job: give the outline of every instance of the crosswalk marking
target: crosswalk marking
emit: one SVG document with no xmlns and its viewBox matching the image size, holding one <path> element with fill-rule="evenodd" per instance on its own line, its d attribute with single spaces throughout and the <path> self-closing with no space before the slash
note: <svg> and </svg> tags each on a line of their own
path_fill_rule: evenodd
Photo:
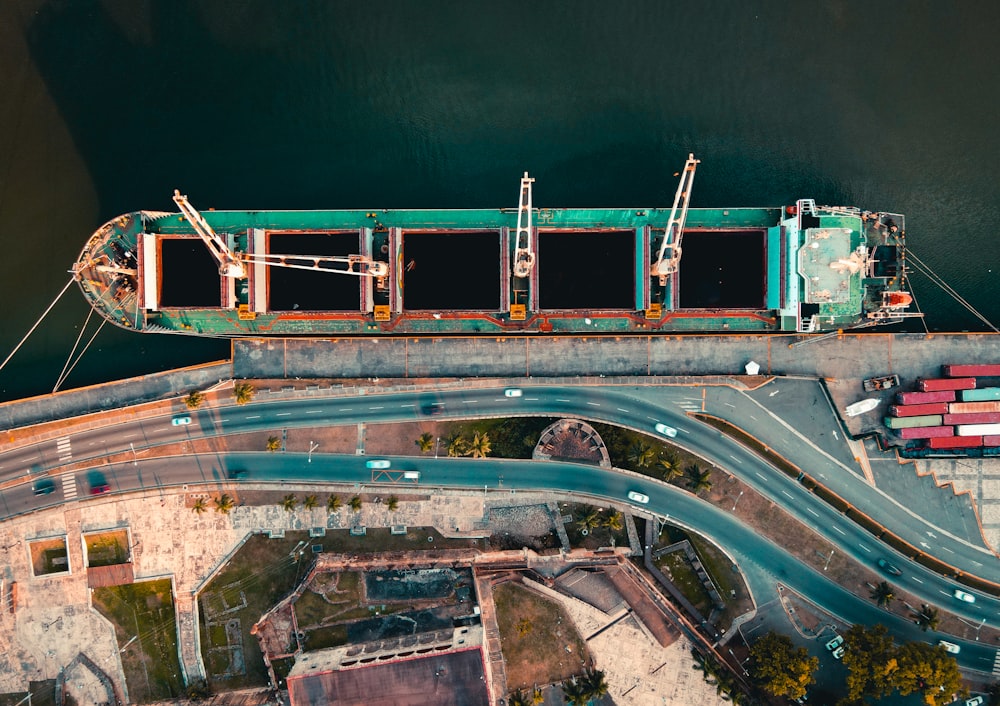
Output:
<svg viewBox="0 0 1000 706">
<path fill-rule="evenodd" d="M 62 476 L 63 492 L 64 500 L 71 500 L 77 496 L 77 490 L 75 476 L 71 474 L 66 474 Z"/>
<path fill-rule="evenodd" d="M 69 437 L 62 437 L 57 440 L 57 453 L 61 462 L 67 462 L 72 460 L 71 441 Z"/>
</svg>

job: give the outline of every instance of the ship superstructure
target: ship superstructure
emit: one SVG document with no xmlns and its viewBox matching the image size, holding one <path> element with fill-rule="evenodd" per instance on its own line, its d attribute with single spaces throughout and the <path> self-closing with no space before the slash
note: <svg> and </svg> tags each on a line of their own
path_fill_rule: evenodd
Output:
<svg viewBox="0 0 1000 706">
<path fill-rule="evenodd" d="M 698 161 L 692 156 L 686 161 L 672 208 L 536 208 L 532 202 L 533 178 L 524 173 L 516 208 L 456 210 L 199 211 L 177 191 L 173 197 L 181 213 L 141 211 L 119 216 L 96 230 L 72 269 L 82 290 L 94 309 L 114 324 L 137 331 L 226 337 L 546 333 L 819 332 L 891 323 L 903 319 L 912 300 L 905 283 L 905 225 L 903 215 L 821 206 L 806 198 L 790 206 L 767 208 L 689 208 L 688 203 Z"/>
</svg>

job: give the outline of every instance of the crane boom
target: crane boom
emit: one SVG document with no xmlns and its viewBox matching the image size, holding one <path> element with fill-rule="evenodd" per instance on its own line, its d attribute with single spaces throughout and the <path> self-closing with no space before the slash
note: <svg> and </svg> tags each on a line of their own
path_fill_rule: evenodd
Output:
<svg viewBox="0 0 1000 706">
<path fill-rule="evenodd" d="M 516 236 L 516 246 L 513 265 L 513 277 L 524 278 L 529 276 L 535 262 L 535 254 L 531 249 L 532 184 L 534 180 L 525 172 L 521 180 L 520 194 Z"/>
<path fill-rule="evenodd" d="M 233 252 L 224 241 L 212 228 L 189 202 L 186 196 L 175 190 L 173 199 L 190 223 L 220 264 L 220 275 L 239 279 L 247 277 L 247 264 L 260 264 L 297 269 L 316 270 L 341 274 L 382 278 L 388 274 L 388 265 L 384 262 L 374 260 L 362 255 L 333 256 L 321 255 L 287 255 L 267 253 L 245 253 Z M 347 269 L 339 269 L 323 265 L 343 265 L 347 265 Z"/>
<path fill-rule="evenodd" d="M 689 198 L 693 183 L 696 167 L 700 160 L 695 159 L 693 153 L 690 153 L 683 170 L 677 189 L 670 216 L 657 258 L 651 269 L 651 275 L 661 277 L 661 284 L 665 284 L 665 277 L 677 271 L 682 253 L 681 244 L 689 203 Z"/>
</svg>

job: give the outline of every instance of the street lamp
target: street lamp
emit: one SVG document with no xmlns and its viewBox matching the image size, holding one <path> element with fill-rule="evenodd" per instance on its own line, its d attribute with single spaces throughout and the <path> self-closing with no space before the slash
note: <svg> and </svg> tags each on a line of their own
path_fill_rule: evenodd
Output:
<svg viewBox="0 0 1000 706">
<path fill-rule="evenodd" d="M 435 458 L 438 458 L 438 449 L 440 440 L 440 436 L 439 435 L 436 439 L 435 448 Z"/>
<path fill-rule="evenodd" d="M 828 557 L 824 566 L 824 571 L 827 571 L 830 561 L 831 560 L 834 553 L 834 549 L 833 551 L 832 549 Z"/>
<path fill-rule="evenodd" d="M 307 458 L 307 462 L 311 464 L 311 457 L 314 450 L 318 448 L 319 444 L 314 442 L 310 440 L 310 445 Z"/>
<path fill-rule="evenodd" d="M 740 499 L 744 493 L 745 492 L 741 490 L 732 508 L 732 511 L 735 511 L 737 505 Z"/>
<path fill-rule="evenodd" d="M 137 467 L 137 457 L 136 452 L 134 448 L 134 444 L 130 441 L 130 448 L 132 452 L 133 456 L 133 465 Z"/>
</svg>

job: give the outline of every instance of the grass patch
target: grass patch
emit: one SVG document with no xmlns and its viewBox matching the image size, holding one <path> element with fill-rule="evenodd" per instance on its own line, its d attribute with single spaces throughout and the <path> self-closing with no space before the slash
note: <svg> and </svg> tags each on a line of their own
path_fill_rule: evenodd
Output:
<svg viewBox="0 0 1000 706">
<path fill-rule="evenodd" d="M 665 555 L 657 559 L 655 563 L 671 580 L 672 584 L 706 617 L 713 607 L 713 603 L 708 593 L 682 551 L 678 550 Z"/>
<path fill-rule="evenodd" d="M 125 529 L 91 534 L 85 537 L 87 553 L 87 567 L 100 567 L 128 563 L 129 559 L 128 544 L 128 536 Z"/>
<path fill-rule="evenodd" d="M 452 433 L 463 436 L 467 440 L 471 439 L 476 432 L 488 434 L 491 446 L 490 456 L 499 458 L 530 459 L 543 430 L 558 419 L 553 417 L 512 417 L 469 421 L 451 425 Z M 442 449 L 446 451 L 445 441 L 442 437 Z"/>
<path fill-rule="evenodd" d="M 92 594 L 94 606 L 115 625 L 118 644 L 123 647 L 122 660 L 129 695 L 136 703 L 175 698 L 185 693 L 179 662 L 171 584 L 169 578 L 119 586 L 95 588 Z"/>
<path fill-rule="evenodd" d="M 344 645 L 348 643 L 348 633 L 346 625 L 335 625 L 310 631 L 307 635 L 304 646 L 304 651 L 316 650 Z"/>
<path fill-rule="evenodd" d="M 508 689 L 515 689 L 561 681 L 579 673 L 590 661 L 586 645 L 569 618 L 558 604 L 543 598 L 516 583 L 504 583 L 493 590 L 503 654 L 506 664 Z"/>
</svg>

